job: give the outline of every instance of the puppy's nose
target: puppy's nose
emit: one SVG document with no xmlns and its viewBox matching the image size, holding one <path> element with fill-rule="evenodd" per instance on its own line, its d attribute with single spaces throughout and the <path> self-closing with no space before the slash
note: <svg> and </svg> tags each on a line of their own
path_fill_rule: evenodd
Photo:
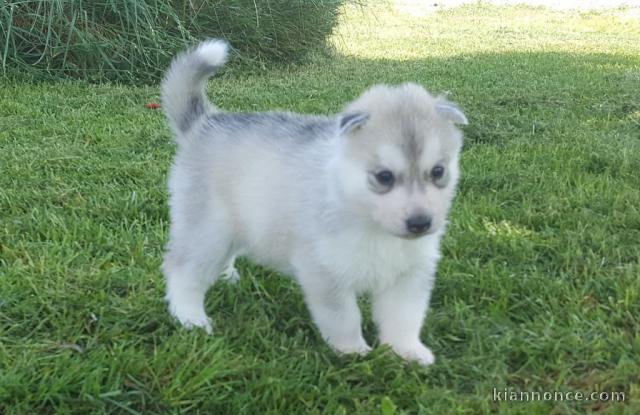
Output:
<svg viewBox="0 0 640 415">
<path fill-rule="evenodd" d="M 406 220 L 406 225 L 409 232 L 413 234 L 420 234 L 428 230 L 431 225 L 431 217 L 426 215 L 416 215 Z"/>
</svg>

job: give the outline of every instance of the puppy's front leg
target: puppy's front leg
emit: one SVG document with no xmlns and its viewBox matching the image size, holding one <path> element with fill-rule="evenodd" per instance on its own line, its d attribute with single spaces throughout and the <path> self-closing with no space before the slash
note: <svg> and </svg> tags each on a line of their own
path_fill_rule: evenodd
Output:
<svg viewBox="0 0 640 415">
<path fill-rule="evenodd" d="M 408 360 L 415 361 L 423 365 L 431 365 L 435 359 L 432 351 L 420 341 L 420 332 L 427 309 L 433 284 L 433 272 L 421 271 L 400 278 L 394 285 L 373 293 L 372 303 L 373 315 L 379 330 L 379 338 L 381 343 L 390 345 L 397 354 Z"/>
<path fill-rule="evenodd" d="M 352 353 L 365 354 L 371 350 L 370 346 L 366 343 L 361 330 L 361 315 L 358 307 L 356 294 L 352 290 L 337 286 L 334 282 L 321 273 L 306 271 L 298 274 L 298 279 L 304 292 L 307 306 L 322 336 L 337 352 L 347 354 Z"/>
</svg>

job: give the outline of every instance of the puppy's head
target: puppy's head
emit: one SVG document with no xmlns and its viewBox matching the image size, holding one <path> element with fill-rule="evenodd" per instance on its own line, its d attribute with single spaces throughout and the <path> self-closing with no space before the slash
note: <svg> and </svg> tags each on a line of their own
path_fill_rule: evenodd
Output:
<svg viewBox="0 0 640 415">
<path fill-rule="evenodd" d="M 465 115 L 453 104 L 442 98 L 434 98 L 421 87 L 414 84 L 406 84 L 395 87 L 380 85 L 372 88 L 346 107 L 339 120 L 339 127 L 343 148 L 338 170 L 338 186 L 341 194 L 352 209 L 356 210 L 359 216 L 366 217 L 386 232 L 402 238 L 413 239 L 424 235 L 436 233 L 444 227 L 459 176 L 458 161 L 462 143 L 462 135 L 455 124 L 468 124 Z"/>
</svg>

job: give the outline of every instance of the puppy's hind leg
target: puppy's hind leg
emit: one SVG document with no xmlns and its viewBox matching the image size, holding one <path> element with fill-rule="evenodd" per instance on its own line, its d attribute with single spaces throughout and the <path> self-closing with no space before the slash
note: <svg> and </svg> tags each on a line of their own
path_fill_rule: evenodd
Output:
<svg viewBox="0 0 640 415">
<path fill-rule="evenodd" d="M 224 280 L 228 281 L 234 284 L 238 283 L 240 279 L 240 275 L 235 265 L 235 262 L 238 255 L 236 254 L 232 254 L 227 261 L 221 274 Z"/>
<path fill-rule="evenodd" d="M 211 335 L 212 329 L 211 321 L 205 313 L 204 304 L 205 294 L 210 286 L 215 282 L 230 254 L 231 244 L 230 233 L 224 224 L 217 222 L 218 226 L 210 223 L 195 229 L 180 229 L 174 224 L 162 267 L 166 278 L 167 290 L 166 298 L 171 314 L 178 319 L 185 328 L 201 327 Z"/>
</svg>

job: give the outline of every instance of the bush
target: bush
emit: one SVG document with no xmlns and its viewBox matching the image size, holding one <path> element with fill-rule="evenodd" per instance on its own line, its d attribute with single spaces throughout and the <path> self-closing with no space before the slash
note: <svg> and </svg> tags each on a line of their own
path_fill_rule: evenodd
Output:
<svg viewBox="0 0 640 415">
<path fill-rule="evenodd" d="M 3 73 L 16 70 L 27 72 L 38 78 L 76 78 L 94 81 L 152 82 L 158 80 L 174 54 L 204 38 L 217 37 L 227 38 L 242 58 L 264 62 L 289 62 L 299 60 L 309 50 L 324 46 L 326 38 L 335 26 L 339 7 L 344 0 L 8 0 L 0 10 L 0 43 Z"/>
</svg>

